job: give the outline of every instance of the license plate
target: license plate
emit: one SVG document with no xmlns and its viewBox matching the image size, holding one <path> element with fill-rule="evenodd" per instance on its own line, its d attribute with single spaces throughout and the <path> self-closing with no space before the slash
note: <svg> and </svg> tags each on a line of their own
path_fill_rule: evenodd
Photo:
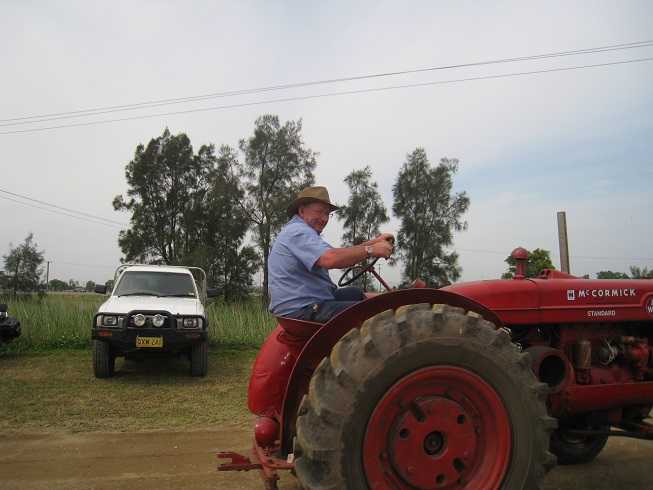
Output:
<svg viewBox="0 0 653 490">
<path fill-rule="evenodd" d="M 144 337 L 136 336 L 136 347 L 143 348 L 163 348 L 163 337 Z"/>
</svg>

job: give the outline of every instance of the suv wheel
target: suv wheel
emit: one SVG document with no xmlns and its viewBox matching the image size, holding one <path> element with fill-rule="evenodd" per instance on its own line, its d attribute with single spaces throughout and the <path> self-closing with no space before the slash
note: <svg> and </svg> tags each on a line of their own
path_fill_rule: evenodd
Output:
<svg viewBox="0 0 653 490">
<path fill-rule="evenodd" d="M 197 377 L 202 377 L 206 376 L 208 369 L 208 340 L 204 340 L 200 342 L 193 344 L 191 348 L 190 362 L 191 364 L 191 375 Z"/>
<path fill-rule="evenodd" d="M 96 378 L 104 378 L 113 377 L 115 370 L 115 357 L 111 351 L 110 345 L 106 342 L 99 340 L 94 340 L 93 361 L 94 373 Z"/>
</svg>

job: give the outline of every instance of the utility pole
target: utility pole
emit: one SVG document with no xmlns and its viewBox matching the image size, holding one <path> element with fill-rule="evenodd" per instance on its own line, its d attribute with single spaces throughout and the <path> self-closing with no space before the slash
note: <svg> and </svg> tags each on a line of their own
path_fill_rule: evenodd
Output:
<svg viewBox="0 0 653 490">
<path fill-rule="evenodd" d="M 49 275 L 50 261 L 47 261 L 46 272 L 46 292 L 50 291 L 49 290 Z"/>
<path fill-rule="evenodd" d="M 566 211 L 561 211 L 557 213 L 558 234 L 560 254 L 560 263 L 561 271 L 570 274 L 569 252 L 567 231 L 566 216 Z"/>
<path fill-rule="evenodd" d="M 20 262 L 21 262 L 21 258 L 20 255 L 17 259 L 15 270 L 14 278 L 14 282 L 13 295 L 15 299 L 17 296 L 18 277 Z"/>
</svg>

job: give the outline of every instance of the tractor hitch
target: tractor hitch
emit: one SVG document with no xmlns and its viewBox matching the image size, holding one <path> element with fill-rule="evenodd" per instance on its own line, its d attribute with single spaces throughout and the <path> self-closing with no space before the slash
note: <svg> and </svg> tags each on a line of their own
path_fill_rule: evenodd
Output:
<svg viewBox="0 0 653 490">
<path fill-rule="evenodd" d="M 266 490 L 276 490 L 279 477 L 277 473 L 278 470 L 292 470 L 294 467 L 294 462 L 291 454 L 287 460 L 277 458 L 270 455 L 270 451 L 262 448 L 254 443 L 252 454 L 252 459 L 246 456 L 233 452 L 220 452 L 216 453 L 217 459 L 229 459 L 231 462 L 218 464 L 218 471 L 242 471 L 259 470 Z"/>
<path fill-rule="evenodd" d="M 259 463 L 252 463 L 248 457 L 234 452 L 218 452 L 216 455 L 218 459 L 230 459 L 231 463 L 223 463 L 218 465 L 218 471 L 247 471 L 261 469 L 262 465 Z"/>
</svg>

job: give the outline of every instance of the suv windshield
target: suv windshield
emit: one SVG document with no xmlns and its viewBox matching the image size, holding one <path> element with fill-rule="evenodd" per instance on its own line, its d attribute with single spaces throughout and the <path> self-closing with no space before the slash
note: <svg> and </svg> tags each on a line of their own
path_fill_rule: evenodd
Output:
<svg viewBox="0 0 653 490">
<path fill-rule="evenodd" d="M 117 296 L 139 295 L 152 296 L 196 297 L 192 276 L 185 273 L 159 272 L 149 271 L 126 271 L 122 276 L 118 284 L 114 293 Z"/>
</svg>

